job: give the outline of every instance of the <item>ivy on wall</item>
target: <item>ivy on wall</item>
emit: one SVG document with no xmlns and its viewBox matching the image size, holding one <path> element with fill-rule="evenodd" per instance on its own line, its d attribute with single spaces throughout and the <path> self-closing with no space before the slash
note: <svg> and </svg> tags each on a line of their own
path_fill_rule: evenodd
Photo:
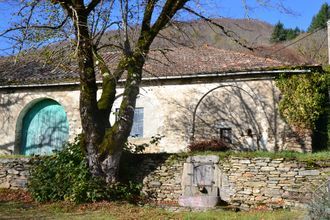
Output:
<svg viewBox="0 0 330 220">
<path fill-rule="evenodd" d="M 325 110 L 325 105 L 328 99 L 328 89 L 330 85 L 330 73 L 329 68 L 325 68 L 324 71 L 296 75 L 282 74 L 276 81 L 276 85 L 280 90 L 282 95 L 281 99 L 279 103 L 279 110 L 282 116 L 289 124 L 301 129 L 314 129 L 316 122 L 320 116 Z"/>
</svg>

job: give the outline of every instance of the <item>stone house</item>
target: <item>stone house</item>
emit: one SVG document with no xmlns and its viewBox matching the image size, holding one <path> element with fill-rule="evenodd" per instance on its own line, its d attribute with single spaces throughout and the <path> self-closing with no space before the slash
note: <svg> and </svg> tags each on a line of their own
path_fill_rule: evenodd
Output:
<svg viewBox="0 0 330 220">
<path fill-rule="evenodd" d="M 149 142 L 152 137 L 158 135 L 162 136 L 159 144 L 148 147 L 146 152 L 177 152 L 185 150 L 193 135 L 194 139 L 220 138 L 239 149 L 288 150 L 294 150 L 306 152 L 311 151 L 311 138 L 308 132 L 304 135 L 299 135 L 287 124 L 280 117 L 277 106 L 281 94 L 275 85 L 274 79 L 282 73 L 295 74 L 307 74 L 315 67 L 303 68 L 282 68 L 291 64 L 253 55 L 219 49 L 207 46 L 196 48 L 175 48 L 167 52 L 165 57 L 161 52 L 152 52 L 145 65 L 144 76 L 135 112 L 134 123 L 129 141 L 139 144 Z M 18 65 L 9 64 L 8 58 L 2 58 L 0 62 L 0 154 L 44 154 L 59 148 L 67 141 L 73 140 L 75 136 L 81 132 L 81 125 L 79 113 L 79 78 L 76 72 L 63 70 L 50 64 L 43 64 L 37 61 L 26 60 Z M 116 110 L 120 103 L 123 81 L 120 82 L 119 94 L 109 121 L 114 122 L 116 118 Z M 109 63 L 115 62 L 118 54 L 109 52 L 105 55 Z M 98 81 L 98 86 L 103 82 Z"/>
</svg>

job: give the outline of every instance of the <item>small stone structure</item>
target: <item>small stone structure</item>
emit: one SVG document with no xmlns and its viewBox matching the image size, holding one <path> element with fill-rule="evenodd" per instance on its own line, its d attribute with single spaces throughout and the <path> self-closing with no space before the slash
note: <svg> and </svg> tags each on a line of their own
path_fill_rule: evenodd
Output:
<svg viewBox="0 0 330 220">
<path fill-rule="evenodd" d="M 205 184 L 219 187 L 219 192 L 220 198 L 231 206 L 236 207 L 242 210 L 248 210 L 262 206 L 269 209 L 282 208 L 305 208 L 311 197 L 314 190 L 320 185 L 330 179 L 330 161 L 320 162 L 314 164 L 281 158 L 273 159 L 265 157 L 252 158 L 231 157 L 221 160 L 215 164 L 215 171 L 212 176 L 216 176 L 213 183 L 210 182 Z M 124 158 L 132 165 L 124 173 L 127 179 L 143 184 L 142 191 L 152 200 L 159 203 L 177 204 L 181 195 L 186 195 L 181 185 L 192 179 L 182 179 L 183 174 L 187 169 L 184 164 L 188 158 L 176 155 L 162 154 L 132 155 L 131 158 Z M 29 164 L 29 159 L 25 158 L 19 159 L 0 159 L 0 188 L 25 188 L 27 183 Z M 132 174 L 126 174 L 130 170 Z M 198 185 L 200 180 L 196 180 Z"/>
<path fill-rule="evenodd" d="M 182 196 L 179 197 L 179 203 L 181 206 L 196 207 L 213 207 L 217 205 L 220 199 L 219 194 L 218 180 L 220 179 L 219 176 L 221 172 L 217 165 L 219 161 L 219 156 L 209 155 L 211 156 L 196 156 L 188 157 L 183 167 L 182 182 Z"/>
</svg>

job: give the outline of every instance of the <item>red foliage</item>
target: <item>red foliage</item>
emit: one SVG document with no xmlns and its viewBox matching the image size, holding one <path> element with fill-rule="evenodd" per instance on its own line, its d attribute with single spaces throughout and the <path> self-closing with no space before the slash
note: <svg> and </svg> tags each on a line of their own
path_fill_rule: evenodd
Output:
<svg viewBox="0 0 330 220">
<path fill-rule="evenodd" d="M 224 141 L 220 139 L 212 139 L 208 140 L 205 140 L 195 141 L 191 143 L 188 145 L 188 149 L 191 151 L 226 151 L 230 149 L 229 144 Z"/>
<path fill-rule="evenodd" d="M 1 189 L 0 192 L 0 202 L 8 202 L 12 201 L 19 202 L 24 202 L 29 203 L 27 202 L 32 202 L 33 200 L 29 192 L 25 191 L 26 190 L 16 189 Z"/>
</svg>

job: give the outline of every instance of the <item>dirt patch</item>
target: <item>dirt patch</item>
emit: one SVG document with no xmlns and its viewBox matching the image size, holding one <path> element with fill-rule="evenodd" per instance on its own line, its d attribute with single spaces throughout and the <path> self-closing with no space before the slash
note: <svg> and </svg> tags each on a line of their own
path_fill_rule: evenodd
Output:
<svg viewBox="0 0 330 220">
<path fill-rule="evenodd" d="M 0 202 L 16 202 L 29 203 L 33 202 L 33 199 L 28 191 L 17 189 L 18 190 L 10 189 L 0 189 Z"/>
</svg>

